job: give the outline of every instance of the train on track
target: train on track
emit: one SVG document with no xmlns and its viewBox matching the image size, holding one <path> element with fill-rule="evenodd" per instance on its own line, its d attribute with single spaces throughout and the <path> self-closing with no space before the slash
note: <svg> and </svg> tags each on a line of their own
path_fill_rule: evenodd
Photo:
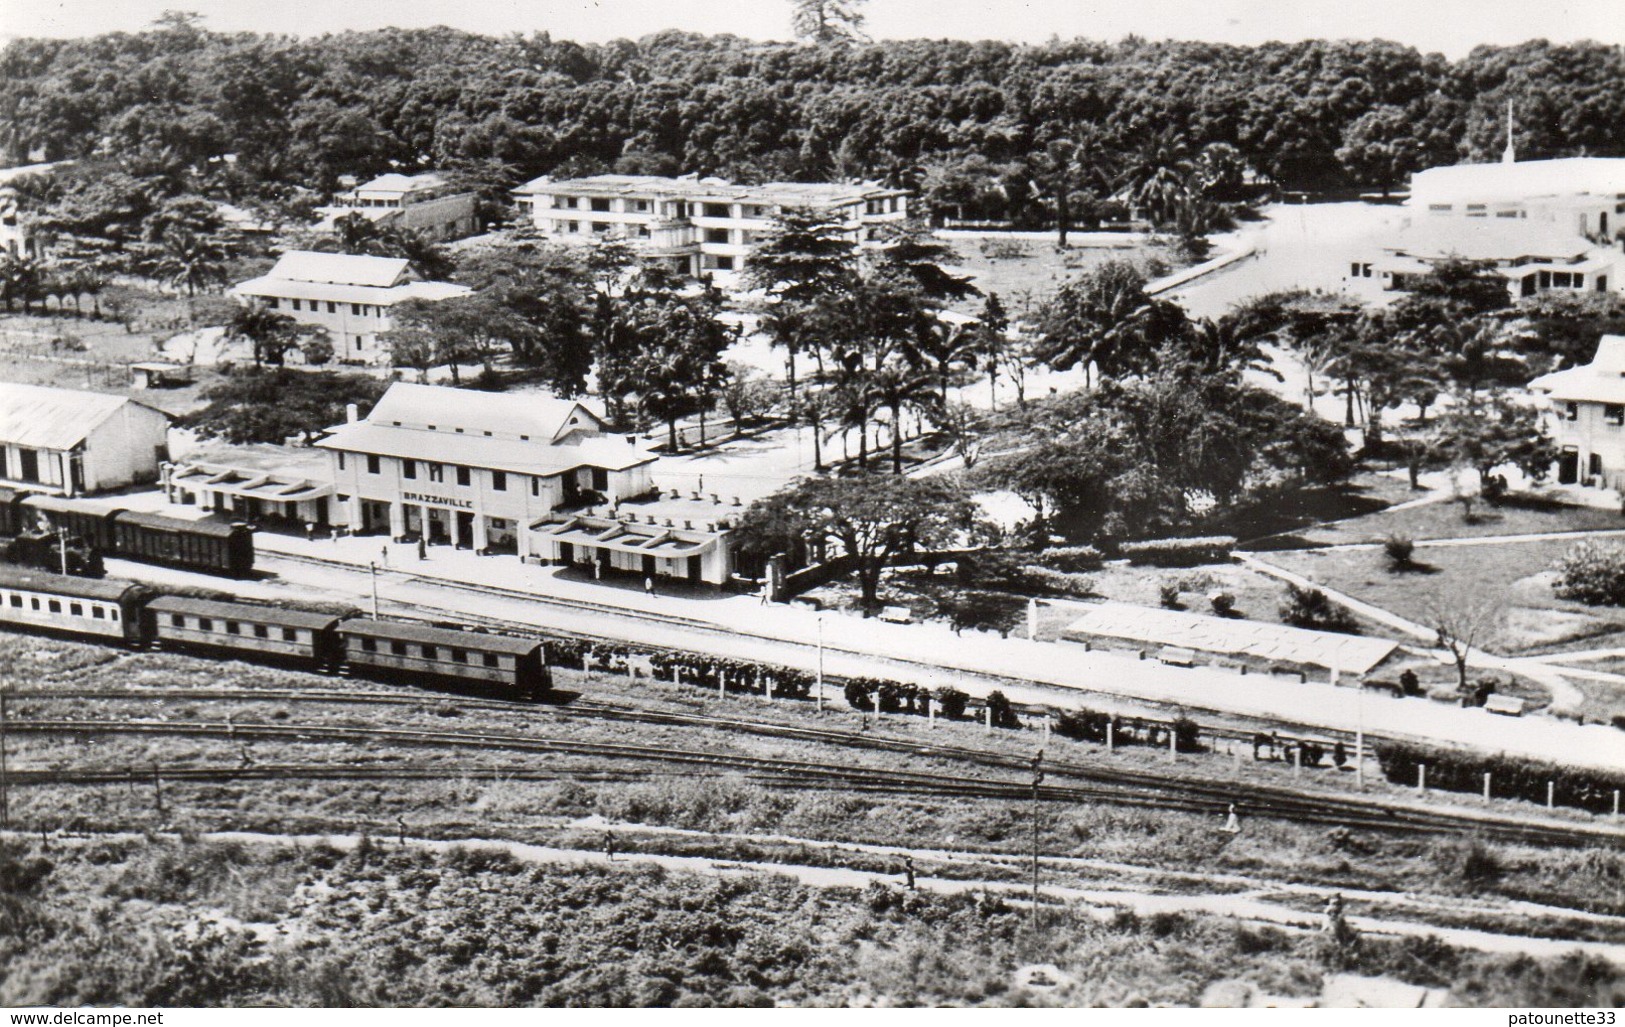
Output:
<svg viewBox="0 0 1625 1027">
<path fill-rule="evenodd" d="M 134 581 L 70 577 L 30 568 L 0 565 L 0 626 L 145 648 L 181 650 L 298 667 L 322 672 L 458 686 L 507 699 L 535 701 L 549 692 L 551 681 L 542 640 L 396 620 L 374 619 L 174 594 Z"/>
<path fill-rule="evenodd" d="M 189 520 L 123 509 L 110 501 L 78 499 L 0 488 L 0 536 L 20 537 L 30 534 L 41 521 L 53 532 L 78 540 L 86 549 L 99 554 L 236 578 L 251 576 L 256 558 L 252 526 L 240 523 L 226 524 L 211 520 Z"/>
</svg>

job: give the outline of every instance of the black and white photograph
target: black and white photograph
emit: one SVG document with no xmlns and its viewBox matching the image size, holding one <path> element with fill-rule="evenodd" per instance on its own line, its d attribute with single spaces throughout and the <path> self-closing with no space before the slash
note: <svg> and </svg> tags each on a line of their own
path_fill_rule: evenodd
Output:
<svg viewBox="0 0 1625 1027">
<path fill-rule="evenodd" d="M 269 1010 L 397 1009 L 436 1023 L 513 1008 L 1086 1008 L 1119 1021 L 1238 1024 L 1248 1010 L 1481 1010 L 1480 1023 L 1613 1025 L 1625 998 L 1625 17 L 1620 0 L 1139 0 L 475 0 L 0 0 L 0 1012 L 9 1024 L 234 1025 Z"/>
</svg>

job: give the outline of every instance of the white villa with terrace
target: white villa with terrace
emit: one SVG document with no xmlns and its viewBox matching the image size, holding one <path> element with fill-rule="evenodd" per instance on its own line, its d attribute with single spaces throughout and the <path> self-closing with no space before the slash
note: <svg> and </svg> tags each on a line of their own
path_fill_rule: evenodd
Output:
<svg viewBox="0 0 1625 1027">
<path fill-rule="evenodd" d="M 1542 376 L 1529 383 L 1530 390 L 1549 397 L 1548 424 L 1560 452 L 1557 468 L 1557 483 L 1613 488 L 1625 486 L 1625 336 L 1611 335 L 1602 337 L 1592 363 Z"/>
<path fill-rule="evenodd" d="M 357 213 L 382 228 L 410 230 L 434 241 L 449 241 L 475 234 L 478 230 L 475 193 L 459 188 L 436 171 L 408 175 L 393 173 L 380 176 L 336 195 L 333 203 L 316 211 L 322 218 L 317 230 L 332 231 L 336 219 Z"/>
</svg>

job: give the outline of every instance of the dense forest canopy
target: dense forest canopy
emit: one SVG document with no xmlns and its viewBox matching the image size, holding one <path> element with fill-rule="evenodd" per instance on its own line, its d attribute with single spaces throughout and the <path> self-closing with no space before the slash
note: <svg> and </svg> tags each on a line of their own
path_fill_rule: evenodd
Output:
<svg viewBox="0 0 1625 1027">
<path fill-rule="evenodd" d="M 1078 145 L 1089 157 L 1076 182 L 1112 183 L 1130 172 L 1153 134 L 1176 137 L 1193 158 L 1218 143 L 1233 148 L 1263 180 L 1288 189 L 1386 185 L 1418 167 L 1491 157 L 1501 149 L 1506 102 L 1516 110 L 1522 157 L 1625 154 L 1625 49 L 1589 43 L 1480 47 L 1458 62 L 1386 41 L 1272 43 L 1253 47 L 1191 42 L 1057 40 L 1044 45 L 926 40 L 830 45 L 781 44 L 671 31 L 589 46 L 538 35 L 492 38 L 446 29 L 355 32 L 311 38 L 207 31 L 193 18 L 174 14 L 146 32 L 71 40 L 17 39 L 0 51 L 0 146 L 9 162 L 104 155 L 205 169 L 236 153 L 227 189 L 257 194 L 256 183 L 332 187 L 337 176 L 425 166 L 460 170 L 495 200 L 512 184 L 540 174 L 606 170 L 711 173 L 743 180 L 877 177 L 920 187 L 937 210 L 1019 220 L 1044 189 L 1044 150 L 1059 139 Z"/>
</svg>

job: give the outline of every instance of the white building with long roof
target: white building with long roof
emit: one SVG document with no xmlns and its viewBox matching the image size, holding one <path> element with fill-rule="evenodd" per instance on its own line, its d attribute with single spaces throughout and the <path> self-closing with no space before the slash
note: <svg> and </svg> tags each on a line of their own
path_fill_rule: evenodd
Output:
<svg viewBox="0 0 1625 1027">
<path fill-rule="evenodd" d="M 405 259 L 398 258 L 303 251 L 291 251 L 282 255 L 268 274 L 236 285 L 231 292 L 242 299 L 260 302 L 305 324 L 319 326 L 328 330 L 337 359 L 381 364 L 389 359 L 388 349 L 379 342 L 379 335 L 391 327 L 392 308 L 408 300 L 438 301 L 472 294 L 472 290 L 460 284 L 418 280 Z"/>
<path fill-rule="evenodd" d="M 439 172 L 423 172 L 414 174 L 389 173 L 360 184 L 335 196 L 332 204 L 316 209 L 322 219 L 317 226 L 320 231 L 333 231 L 335 220 L 356 213 L 384 229 L 405 229 L 436 241 L 455 240 L 474 234 L 478 229 L 475 193 L 458 187 Z"/>
<path fill-rule="evenodd" d="M 1582 484 L 1615 489 L 1625 484 L 1625 335 L 1602 336 L 1592 363 L 1545 375 L 1529 383 L 1529 390 L 1545 395 L 1549 401 L 1547 423 L 1560 450 L 1556 475 L 1559 484 Z"/>
<path fill-rule="evenodd" d="M 358 533 L 386 533 L 394 539 L 422 538 L 427 544 L 449 544 L 484 552 L 512 552 L 526 560 L 580 566 L 597 576 L 613 572 L 721 585 L 733 570 L 725 540 L 729 519 L 717 503 L 702 505 L 709 519 L 693 514 L 680 519 L 661 506 L 651 475 L 658 458 L 626 436 L 610 432 L 603 418 L 583 403 L 528 394 L 505 394 L 395 382 L 366 417 L 333 427 L 316 445 L 330 454 L 336 520 Z"/>
</svg>

